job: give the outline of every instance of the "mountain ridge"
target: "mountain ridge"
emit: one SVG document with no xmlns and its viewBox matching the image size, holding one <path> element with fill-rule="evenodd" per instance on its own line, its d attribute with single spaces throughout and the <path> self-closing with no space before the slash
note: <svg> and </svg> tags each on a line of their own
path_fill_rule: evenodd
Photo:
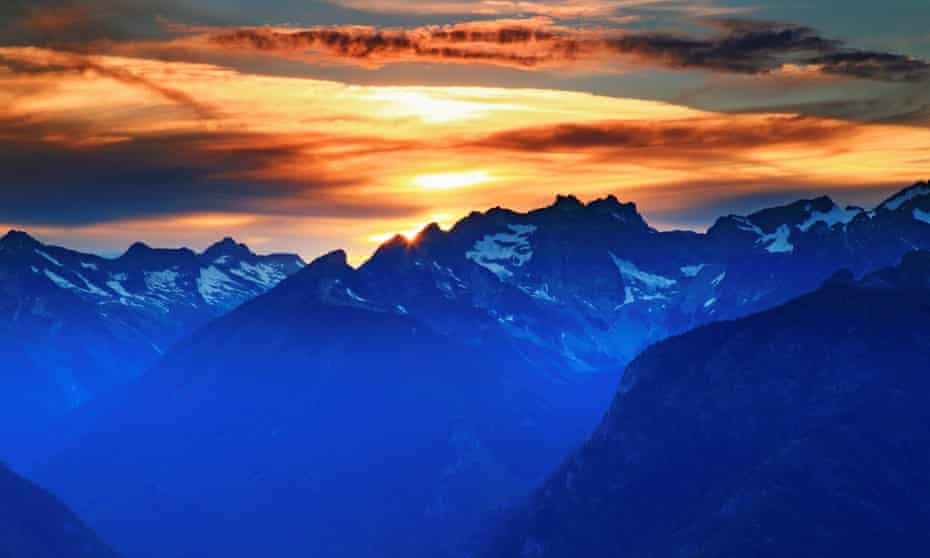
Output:
<svg viewBox="0 0 930 558">
<path fill-rule="evenodd" d="M 246 248 L 219 255 L 220 244 L 199 254 L 187 248 L 163 249 L 135 243 L 119 257 L 107 258 L 43 243 L 22 231 L 12 230 L 0 239 L 0 342 L 18 373 L 0 376 L 0 456 L 21 465 L 33 452 L 29 447 L 40 443 L 51 421 L 59 419 L 102 394 L 133 381 L 161 356 L 171 345 L 211 319 L 265 291 L 305 265 L 297 255 L 258 256 Z"/>
<path fill-rule="evenodd" d="M 213 544 L 246 555 L 299 543 L 301 527 L 294 518 L 311 517 L 318 528 L 301 543 L 317 553 L 335 556 L 439 556 L 478 518 L 477 509 L 501 504 L 529 489 L 587 437 L 607 409 L 625 365 L 648 345 L 710 322 L 721 323 L 782 304 L 835 278 L 842 267 L 857 275 L 874 270 L 871 264 L 901 257 L 913 245 L 930 245 L 930 227 L 900 211 L 905 221 L 878 219 L 799 227 L 828 203 L 794 204 L 791 222 L 734 222 L 746 226 L 723 234 L 656 231 L 618 210 L 619 199 L 588 203 L 565 197 L 551 207 L 523 214 L 500 209 L 471 214 L 448 232 L 429 225 L 414 242 L 397 236 L 380 246 L 371 259 L 354 269 L 341 249 L 320 257 L 269 290 L 206 324 L 169 351 L 139 382 L 128 410 L 54 460 L 39 476 L 119 548 L 154 555 L 175 553 L 166 534 L 177 525 L 192 525 L 172 543 L 206 551 Z M 345 465 L 420 480 L 417 495 L 392 495 L 341 470 Z M 195 502 L 168 496 L 187 494 L 210 499 L 231 513 L 205 526 L 192 527 Z M 141 493 L 149 494 L 159 513 L 134 526 L 126 523 L 126 512 Z M 366 548 L 342 526 L 362 524 L 378 548 Z M 789 228 L 787 235 L 760 241 L 774 225 Z M 94 470 L 76 470 L 72 463 L 107 462 Z M 769 251 L 774 242 L 790 243 L 793 251 Z M 418 547 L 427 523 L 431 542 Z M 388 520 L 359 520 L 368 512 Z M 253 478 L 267 479 L 259 488 L 250 484 Z"/>
<path fill-rule="evenodd" d="M 482 557 L 641 556 L 746 556 L 822 555 L 867 556 L 890 551 L 899 556 L 923 556 L 930 546 L 924 525 L 928 518 L 924 421 L 927 416 L 926 344 L 930 331 L 930 251 L 906 254 L 899 265 L 853 279 L 848 273 L 807 295 L 750 317 L 707 325 L 654 344 L 629 365 L 608 413 L 589 440 L 487 536 Z"/>
</svg>

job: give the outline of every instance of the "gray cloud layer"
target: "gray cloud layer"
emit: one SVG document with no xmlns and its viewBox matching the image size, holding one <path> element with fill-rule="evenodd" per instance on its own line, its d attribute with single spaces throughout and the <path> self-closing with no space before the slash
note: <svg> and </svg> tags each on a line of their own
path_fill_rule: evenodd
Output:
<svg viewBox="0 0 930 558">
<path fill-rule="evenodd" d="M 893 82 L 922 80 L 930 76 L 930 63 L 901 54 L 854 49 L 837 39 L 827 38 L 807 26 L 774 22 L 724 19 L 702 21 L 717 32 L 708 37 L 656 32 L 596 32 L 550 25 L 545 22 L 487 22 L 403 29 L 379 29 L 367 27 L 335 27 L 286 30 L 267 28 L 245 28 L 215 31 L 207 35 L 208 42 L 225 47 L 292 56 L 312 51 L 340 61 L 379 65 L 408 61 L 489 63 L 528 68 L 594 63 L 610 72 L 611 66 L 630 62 L 669 69 L 748 74 L 770 73 L 789 65 L 806 67 L 828 75 Z"/>
</svg>

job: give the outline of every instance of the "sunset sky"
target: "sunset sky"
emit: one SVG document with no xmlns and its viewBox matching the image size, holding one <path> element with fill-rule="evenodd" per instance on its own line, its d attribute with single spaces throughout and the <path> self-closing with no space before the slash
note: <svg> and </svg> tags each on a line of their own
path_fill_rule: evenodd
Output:
<svg viewBox="0 0 930 558">
<path fill-rule="evenodd" d="M 297 251 L 307 259 L 341 246 L 358 262 L 395 231 L 411 234 L 431 220 L 447 227 L 470 211 L 499 205 L 523 210 L 550 203 L 558 192 L 588 199 L 611 193 L 636 203 L 654 227 L 705 229 L 715 216 L 825 193 L 844 203 L 872 205 L 890 192 L 930 176 L 930 7 L 925 0 L 772 1 L 582 0 L 569 1 L 373 0 L 199 0 L 6 0 L 0 7 L 0 217 L 2 228 L 23 228 L 48 242 L 116 255 L 137 239 L 156 245 L 201 247 L 231 234 L 260 252 Z"/>
</svg>

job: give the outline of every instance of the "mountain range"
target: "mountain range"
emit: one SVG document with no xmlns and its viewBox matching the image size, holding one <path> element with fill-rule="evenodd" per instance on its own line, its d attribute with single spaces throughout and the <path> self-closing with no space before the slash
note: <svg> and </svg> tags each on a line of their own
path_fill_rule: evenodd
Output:
<svg viewBox="0 0 930 558">
<path fill-rule="evenodd" d="M 591 434 L 613 397 L 623 368 L 650 344 L 711 322 L 734 319 L 773 308 L 815 289 L 841 269 L 856 277 L 893 264 L 912 250 L 930 246 L 930 184 L 918 183 L 869 210 L 838 206 L 827 198 L 811 199 L 742 216 L 722 217 L 705 233 L 651 229 L 632 204 L 609 197 L 587 203 L 561 195 L 553 205 L 524 214 L 500 208 L 469 215 L 447 231 L 430 224 L 413 240 L 395 236 L 358 268 L 349 267 L 341 250 L 317 259 L 261 295 L 212 320 L 178 342 L 131 386 L 118 408 L 97 429 L 34 473 L 119 549 L 134 557 L 221 555 L 429 556 L 458 555 L 462 535 L 477 528 L 486 511 L 518 501 Z M 819 328 L 841 327 L 830 317 L 819 322 Z"/>
<path fill-rule="evenodd" d="M 838 274 L 819 290 L 751 317 L 708 325 L 653 345 L 628 366 L 613 404 L 589 441 L 495 531 L 482 557 L 661 556 L 926 556 L 929 551 L 930 435 L 924 425 L 930 420 L 930 251 L 906 254 L 901 264 L 855 280 L 849 270 Z"/>
<path fill-rule="evenodd" d="M 0 455 L 9 460 L 29 452 L 23 447 L 55 421 L 103 393 L 127 384 L 142 375 L 171 345 L 211 319 L 266 291 L 304 265 L 299 256 L 282 254 L 259 256 L 228 238 L 198 254 L 188 249 L 155 249 L 141 243 L 134 244 L 121 256 L 110 259 L 41 243 L 24 232 L 11 231 L 0 239 L 0 348 L 4 355 L 6 372 L 0 378 Z"/>
</svg>

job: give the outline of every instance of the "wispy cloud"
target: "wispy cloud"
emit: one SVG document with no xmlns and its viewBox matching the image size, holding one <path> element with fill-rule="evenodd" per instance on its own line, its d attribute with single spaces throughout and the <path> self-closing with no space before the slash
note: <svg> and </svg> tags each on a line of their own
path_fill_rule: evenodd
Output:
<svg viewBox="0 0 930 558">
<path fill-rule="evenodd" d="M 189 109 L 201 117 L 209 119 L 217 116 L 215 107 L 206 106 L 182 91 L 124 68 L 99 64 L 92 57 L 67 51 L 60 52 L 32 50 L 39 56 L 12 57 L 3 53 L 0 47 L 0 64 L 10 70 L 20 74 L 52 74 L 73 73 L 82 74 L 91 72 L 119 82 L 144 89 L 171 102 Z"/>
<path fill-rule="evenodd" d="M 311 58 L 374 67 L 403 62 L 466 63 L 493 64 L 526 69 L 542 69 L 558 67 L 578 67 L 596 71 L 620 71 L 634 65 L 673 69 L 745 74 L 769 74 L 790 67 L 801 67 L 835 76 L 883 81 L 914 81 L 930 78 L 930 63 L 904 55 L 855 49 L 836 39 L 826 37 L 809 27 L 785 23 L 732 19 L 705 19 L 700 21 L 714 30 L 713 34 L 700 36 L 663 32 L 644 32 L 574 28 L 556 24 L 550 19 L 539 17 L 526 20 L 497 20 L 403 29 L 381 29 L 370 27 L 326 27 L 295 29 L 264 27 L 215 30 L 193 39 L 209 45 L 279 56 Z"/>
<path fill-rule="evenodd" d="M 790 115 L 765 115 L 737 117 L 710 116 L 654 121 L 625 121 L 610 120 L 586 124 L 561 124 L 503 131 L 480 139 L 475 144 L 487 148 L 531 152 L 567 153 L 596 152 L 613 156 L 623 153 L 633 156 L 635 152 L 652 152 L 653 157 L 665 159 L 694 157 L 696 153 L 717 153 L 724 157 L 759 148 L 775 148 L 792 144 L 810 145 L 843 137 L 850 139 L 858 130 L 858 126 L 848 122 Z"/>
<path fill-rule="evenodd" d="M 334 0 L 335 4 L 359 10 L 379 13 L 408 14 L 482 15 L 498 17 L 517 16 L 545 16 L 563 20 L 595 19 L 602 23 L 622 24 L 638 20 L 646 13 L 653 12 L 675 13 L 694 17 L 744 13 L 753 11 L 753 7 L 733 6 L 720 6 L 713 3 L 679 0 L 567 0 L 559 2 L 547 1 L 489 0 L 470 1 L 464 0 L 428 0 L 399 3 L 386 0 Z"/>
<path fill-rule="evenodd" d="M 381 13 L 408 13 L 461 15 L 465 14 L 497 16 L 538 15 L 562 19 L 602 18 L 619 17 L 618 12 L 623 9 L 648 5 L 665 3 L 665 0 L 570 0 L 559 2 L 539 1 L 483 0 L 477 2 L 461 1 L 439 1 L 411 2 L 402 4 L 383 0 L 339 0 L 336 4 L 360 10 Z"/>
<path fill-rule="evenodd" d="M 906 183 L 923 174 L 930 130 L 783 114 L 720 114 L 671 104 L 554 90 L 490 88 L 367 86 L 304 78 L 266 76 L 217 66 L 16 47 L 0 49 L 0 222 L 92 235 L 104 230 L 152 230 L 161 222 L 164 235 L 184 235 L 193 221 L 221 235 L 241 229 L 259 237 L 259 226 L 275 231 L 277 246 L 286 246 L 288 231 L 306 230 L 324 246 L 349 245 L 357 254 L 378 235 L 428 221 L 436 215 L 461 215 L 474 208 L 505 203 L 523 210 L 548 201 L 553 192 L 571 192 L 584 196 L 615 192 L 648 208 L 678 184 L 679 204 L 692 202 L 687 183 L 720 184 L 716 195 L 725 199 L 728 184 L 751 184 L 764 190 L 801 182 L 810 185 Z"/>
</svg>

